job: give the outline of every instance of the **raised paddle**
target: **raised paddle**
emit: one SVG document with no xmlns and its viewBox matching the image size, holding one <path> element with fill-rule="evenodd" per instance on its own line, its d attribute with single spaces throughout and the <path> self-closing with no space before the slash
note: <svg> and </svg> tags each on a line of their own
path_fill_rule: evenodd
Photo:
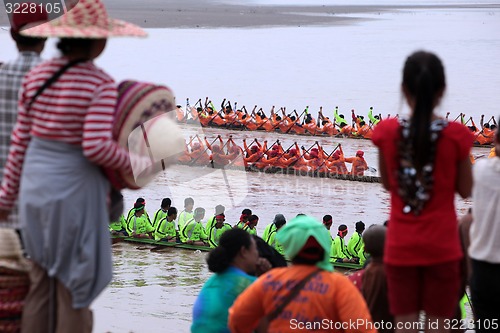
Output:
<svg viewBox="0 0 500 333">
<path fill-rule="evenodd" d="M 190 166 L 194 165 L 194 164 L 202 155 L 206 153 L 206 152 L 209 148 L 208 144 L 207 146 L 203 152 L 195 159 L 188 164 Z M 219 138 L 215 138 L 213 142 L 210 145 L 210 146 L 214 144 L 214 142 Z"/>
<path fill-rule="evenodd" d="M 279 143 L 279 139 L 275 141 L 271 146 L 267 148 L 265 152 L 263 152 L 261 156 L 254 162 L 251 162 L 254 164 L 260 161 L 263 156 L 275 145 L 278 143 Z"/>
<path fill-rule="evenodd" d="M 319 170 L 326 162 L 334 153 L 339 147 L 340 146 L 340 142 L 329 155 L 324 159 L 323 163 L 319 166 L 318 166 L 317 170 Z"/>
</svg>

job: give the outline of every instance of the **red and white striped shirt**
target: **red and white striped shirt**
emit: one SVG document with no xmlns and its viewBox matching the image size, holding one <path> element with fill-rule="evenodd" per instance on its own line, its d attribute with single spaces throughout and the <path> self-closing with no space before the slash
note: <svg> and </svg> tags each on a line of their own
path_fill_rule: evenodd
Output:
<svg viewBox="0 0 500 333">
<path fill-rule="evenodd" d="M 130 165 L 128 153 L 125 149 L 120 147 L 112 138 L 112 129 L 117 93 L 116 85 L 111 77 L 89 61 L 70 67 L 61 77 L 38 96 L 27 113 L 26 108 L 37 90 L 56 72 L 68 62 L 66 58 L 56 58 L 41 64 L 29 72 L 22 84 L 18 109 L 19 113 L 16 125 L 12 134 L 11 144 L 0 191 L 0 208 L 10 209 L 17 198 L 22 168 L 26 150 L 31 138 L 35 137 L 62 142 L 82 147 L 84 156 L 97 165 L 113 169 L 130 170 Z"/>
</svg>

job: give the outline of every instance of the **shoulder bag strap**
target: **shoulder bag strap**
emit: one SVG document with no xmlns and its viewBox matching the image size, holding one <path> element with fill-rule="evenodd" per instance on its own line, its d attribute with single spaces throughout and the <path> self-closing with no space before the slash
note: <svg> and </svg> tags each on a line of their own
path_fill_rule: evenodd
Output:
<svg viewBox="0 0 500 333">
<path fill-rule="evenodd" d="M 282 299 L 281 303 L 276 307 L 276 309 L 266 316 L 267 323 L 270 324 L 284 309 L 299 293 L 301 291 L 308 281 L 322 270 L 318 268 L 305 277 L 303 280 L 296 284 L 286 297 Z"/>
<path fill-rule="evenodd" d="M 32 105 L 38 96 L 47 88 L 57 81 L 58 78 L 66 71 L 71 67 L 81 62 L 87 61 L 84 59 L 77 59 L 69 62 L 63 66 L 56 72 L 46 81 L 44 83 L 36 92 L 28 104 L 26 108 L 26 113 L 28 113 L 31 108 Z"/>
</svg>

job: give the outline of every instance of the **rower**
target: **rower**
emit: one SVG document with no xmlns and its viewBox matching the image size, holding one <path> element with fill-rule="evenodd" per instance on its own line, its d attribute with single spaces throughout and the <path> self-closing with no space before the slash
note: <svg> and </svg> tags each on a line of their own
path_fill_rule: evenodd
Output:
<svg viewBox="0 0 500 333">
<path fill-rule="evenodd" d="M 135 212 L 135 208 L 134 208 L 131 208 L 127 214 L 125 221 L 126 222 L 133 216 Z M 145 208 L 146 203 L 145 199 L 141 197 L 140 197 L 138 198 L 137 198 L 135 203 L 143 204 Z M 153 225 L 149 217 L 147 212 L 144 207 L 144 212 L 143 214 L 147 219 L 151 225 L 151 226 Z M 135 207 L 135 205 L 134 203 L 134 207 Z"/>
<path fill-rule="evenodd" d="M 326 216 L 325 214 L 322 220 L 323 224 L 325 227 L 329 232 L 330 234 L 331 227 L 333 223 L 333 219 L 332 215 L 327 214 Z"/>
<path fill-rule="evenodd" d="M 175 220 L 177 217 L 177 209 L 174 207 L 169 207 L 167 211 L 166 216 L 159 220 L 154 233 L 154 237 L 156 241 L 161 241 L 176 242 L 177 232 L 175 226 Z"/>
<path fill-rule="evenodd" d="M 286 220 L 283 214 L 276 214 L 272 223 L 265 228 L 262 238 L 271 246 L 275 248 L 279 253 L 283 255 L 284 254 L 284 250 L 282 246 L 275 238 L 278 231 L 286 224 Z"/>
<path fill-rule="evenodd" d="M 152 238 L 153 236 L 154 229 L 148 219 L 144 213 L 145 205 L 141 203 L 134 203 L 134 213 L 127 221 L 127 232 L 130 237 L 143 238 Z"/>
<path fill-rule="evenodd" d="M 187 221 L 193 218 L 194 199 L 190 197 L 184 199 L 184 210 L 179 214 L 178 219 L 178 227 L 181 231 Z"/>
<path fill-rule="evenodd" d="M 365 224 L 361 221 L 358 222 L 356 222 L 355 227 L 355 231 L 353 235 L 351 237 L 347 245 L 347 249 L 349 254 L 353 259 L 356 263 L 360 263 L 359 252 L 363 246 L 363 240 L 362 236 L 363 232 L 365 229 Z"/>
<path fill-rule="evenodd" d="M 212 227 L 215 225 L 216 221 L 216 216 L 220 214 L 224 214 L 225 212 L 225 208 L 224 206 L 219 204 L 215 208 L 215 214 L 207 220 L 205 227 L 205 231 L 207 235 L 208 235 Z"/>
<path fill-rule="evenodd" d="M 248 232 L 252 235 L 253 235 L 257 236 L 257 232 L 256 227 L 258 223 L 259 219 L 260 218 L 256 215 L 251 215 L 248 219 L 248 220 L 243 229 L 244 230 Z"/>
<path fill-rule="evenodd" d="M 334 239 L 331 246 L 331 257 L 337 262 L 353 262 L 345 244 L 345 237 L 348 232 L 347 225 L 343 224 L 338 227 L 338 234 Z"/>
<path fill-rule="evenodd" d="M 248 220 L 248 218 L 252 215 L 252 211 L 250 209 L 246 208 L 247 209 L 243 209 L 243 210 L 240 217 L 239 222 L 237 222 L 234 226 L 234 228 L 240 228 L 242 229 L 245 225 L 245 224 Z"/>
<path fill-rule="evenodd" d="M 368 168 L 367 164 L 363 156 L 364 156 L 364 152 L 360 150 L 358 150 L 355 157 L 347 158 L 345 158 L 345 162 L 352 163 L 351 175 L 356 176 L 364 176 L 364 173 Z"/>
<path fill-rule="evenodd" d="M 194 211 L 193 217 L 185 223 L 182 228 L 180 234 L 180 238 L 182 242 L 187 244 L 194 245 L 206 246 L 208 243 L 208 238 L 201 222 L 205 215 L 205 209 L 198 206 Z"/>
<path fill-rule="evenodd" d="M 211 248 L 214 248 L 218 246 L 220 238 L 224 232 L 225 232 L 232 229 L 231 225 L 227 223 L 224 223 L 225 219 L 225 215 L 222 213 L 215 216 L 216 223 L 215 224 L 210 230 L 209 234 L 208 235 L 209 244 Z"/>
<path fill-rule="evenodd" d="M 158 222 L 167 216 L 168 209 L 170 208 L 171 204 L 171 199 L 169 198 L 163 198 L 161 204 L 160 209 L 157 210 L 154 216 L 153 223 L 153 227 L 156 231 L 158 224 Z"/>
</svg>

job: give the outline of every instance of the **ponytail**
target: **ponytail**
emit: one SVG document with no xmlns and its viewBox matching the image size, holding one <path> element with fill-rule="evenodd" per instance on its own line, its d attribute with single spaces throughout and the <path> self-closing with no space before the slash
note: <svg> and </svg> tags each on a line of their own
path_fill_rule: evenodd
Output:
<svg viewBox="0 0 500 333">
<path fill-rule="evenodd" d="M 410 131 L 409 136 L 412 147 L 412 155 L 416 171 L 420 174 L 424 165 L 429 161 L 431 149 L 430 145 L 431 141 L 431 133 L 430 129 L 433 110 L 445 88 L 445 83 L 444 68 L 439 58 L 434 54 L 422 51 L 418 51 L 407 58 L 403 72 L 403 86 L 406 90 L 407 94 L 414 100 L 414 106 L 412 116 L 410 120 Z"/>
</svg>

